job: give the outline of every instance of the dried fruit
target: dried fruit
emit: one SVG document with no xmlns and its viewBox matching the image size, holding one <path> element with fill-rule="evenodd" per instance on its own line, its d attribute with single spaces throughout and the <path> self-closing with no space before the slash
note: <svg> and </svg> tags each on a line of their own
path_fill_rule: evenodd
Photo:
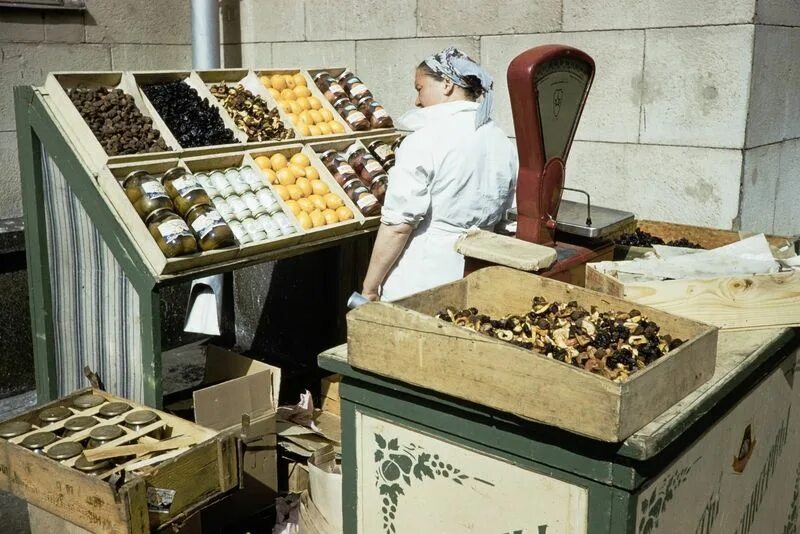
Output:
<svg viewBox="0 0 800 534">
<path fill-rule="evenodd" d="M 616 244 L 625 246 L 646 247 L 651 247 L 654 245 L 665 245 L 675 247 L 702 249 L 704 248 L 700 244 L 694 243 L 685 238 L 682 238 L 666 242 L 661 238 L 637 228 L 633 233 L 626 233 L 619 236 L 615 241 Z"/>
<path fill-rule="evenodd" d="M 210 91 L 219 101 L 232 118 L 237 127 L 246 133 L 250 142 L 277 140 L 286 140 L 294 137 L 292 130 L 286 128 L 281 120 L 277 108 L 269 109 L 268 103 L 259 96 L 252 93 L 240 84 L 235 86 L 228 85 L 224 82 L 210 87 Z"/>
</svg>

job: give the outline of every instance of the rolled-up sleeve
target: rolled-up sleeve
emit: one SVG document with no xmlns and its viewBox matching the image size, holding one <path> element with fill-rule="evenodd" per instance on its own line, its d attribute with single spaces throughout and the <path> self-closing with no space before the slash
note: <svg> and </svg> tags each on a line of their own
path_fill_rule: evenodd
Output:
<svg viewBox="0 0 800 534">
<path fill-rule="evenodd" d="M 416 227 L 423 219 L 428 212 L 431 204 L 430 193 L 430 184 L 433 177 L 433 159 L 431 149 L 421 132 L 416 132 L 405 139 L 396 154 L 396 164 L 389 172 L 389 181 L 381 216 L 382 223 L 389 225 L 408 224 Z"/>
</svg>

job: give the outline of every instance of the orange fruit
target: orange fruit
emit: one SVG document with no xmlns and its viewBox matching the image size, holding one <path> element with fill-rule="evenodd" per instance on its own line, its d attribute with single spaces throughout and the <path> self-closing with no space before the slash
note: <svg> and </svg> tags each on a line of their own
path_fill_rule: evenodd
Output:
<svg viewBox="0 0 800 534">
<path fill-rule="evenodd" d="M 299 120 L 299 116 L 295 113 L 290 113 L 286 115 L 293 124 L 294 124 L 298 122 Z"/>
<path fill-rule="evenodd" d="M 325 218 L 327 224 L 335 224 L 339 222 L 338 216 L 334 210 L 330 209 L 326 209 L 321 213 Z"/>
<path fill-rule="evenodd" d="M 303 229 L 307 230 L 313 227 L 313 223 L 308 213 L 301 211 L 296 217 L 300 225 Z"/>
<path fill-rule="evenodd" d="M 303 111 L 298 114 L 302 122 L 303 122 L 310 126 L 314 124 L 313 118 L 308 110 L 304 110 L 306 111 Z"/>
<path fill-rule="evenodd" d="M 312 187 L 308 178 L 302 177 L 298 177 L 295 183 L 303 192 L 304 196 L 309 197 L 313 192 Z"/>
<path fill-rule="evenodd" d="M 266 156 L 259 156 L 255 158 L 256 165 L 257 164 L 262 170 L 266 170 L 271 169 L 271 164 L 270 159 Z"/>
<path fill-rule="evenodd" d="M 336 213 L 340 221 L 343 221 L 351 219 L 354 217 L 352 210 L 345 206 L 342 206 L 336 209 Z"/>
<path fill-rule="evenodd" d="M 328 193 L 323 196 L 327 209 L 328 208 L 336 210 L 343 206 L 343 202 L 340 197 L 333 193 Z"/>
<path fill-rule="evenodd" d="M 307 98 L 303 97 L 300 97 L 295 100 L 300 107 L 304 110 L 309 110 L 311 109 L 309 104 Z"/>
<path fill-rule="evenodd" d="M 294 75 L 286 74 L 283 77 L 287 88 L 289 89 L 293 89 L 296 85 L 293 76 Z"/>
<path fill-rule="evenodd" d="M 326 221 L 320 210 L 315 210 L 310 213 L 310 218 L 312 222 L 314 228 L 320 227 L 325 225 Z"/>
<path fill-rule="evenodd" d="M 310 125 L 309 127 L 310 135 L 314 136 L 318 136 L 322 135 L 322 132 L 318 126 L 314 125 Z"/>
<path fill-rule="evenodd" d="M 324 122 L 326 122 L 323 117 L 319 110 L 310 110 L 309 113 L 315 125 Z"/>
<path fill-rule="evenodd" d="M 304 197 L 303 196 L 302 190 L 298 187 L 293 184 L 286 187 L 288 192 L 290 196 L 293 200 L 298 200 Z"/>
<path fill-rule="evenodd" d="M 317 110 L 321 110 L 322 106 L 320 100 L 313 96 L 309 96 L 308 95 L 307 100 L 311 108 L 312 109 Z"/>
<path fill-rule="evenodd" d="M 328 123 L 324 122 L 321 122 L 316 125 L 319 128 L 323 135 L 329 135 L 333 133 Z"/>
<path fill-rule="evenodd" d="M 301 198 L 296 201 L 296 203 L 300 208 L 303 211 L 310 213 L 316 209 L 316 208 L 313 202 L 307 198 Z"/>
<path fill-rule="evenodd" d="M 291 101 L 288 103 L 292 114 L 299 115 L 304 109 L 300 104 L 300 103 L 295 101 Z"/>
<path fill-rule="evenodd" d="M 293 91 L 297 98 L 306 97 L 307 97 L 311 96 L 311 92 L 309 88 L 305 86 L 298 86 L 294 87 Z"/>
<path fill-rule="evenodd" d="M 276 173 L 271 169 L 264 169 L 264 172 L 267 177 L 268 182 L 271 184 L 278 184 L 279 182 Z"/>
<path fill-rule="evenodd" d="M 329 194 L 330 190 L 327 184 L 321 180 L 315 179 L 310 181 L 311 186 L 313 194 L 323 196 Z"/>
<path fill-rule="evenodd" d="M 271 86 L 274 90 L 281 91 L 286 88 L 286 84 L 285 80 L 282 75 L 275 74 L 270 78 Z"/>
<path fill-rule="evenodd" d="M 280 96 L 280 92 L 277 90 L 271 87 L 268 90 L 272 97 L 277 100 Z"/>
<path fill-rule="evenodd" d="M 327 123 L 331 129 L 332 133 L 336 134 L 341 133 L 345 133 L 345 129 L 343 125 L 337 121 L 331 121 Z"/>
<path fill-rule="evenodd" d="M 302 136 L 309 136 L 310 134 L 309 126 L 301 121 L 297 123 L 296 122 L 295 127 L 298 133 Z"/>
<path fill-rule="evenodd" d="M 292 102 L 283 100 L 279 100 L 279 104 L 282 110 L 286 113 L 292 113 L 293 111 L 292 105 L 291 107 Z"/>
<path fill-rule="evenodd" d="M 298 203 L 298 201 L 291 199 L 286 201 L 286 203 L 287 207 L 291 210 L 294 215 L 296 216 L 302 211 L 303 211 L 301 207 Z"/>
<path fill-rule="evenodd" d="M 314 181 L 319 180 L 319 173 L 315 167 L 309 165 L 305 169 L 306 174 L 305 176 L 310 180 Z"/>
<path fill-rule="evenodd" d="M 280 153 L 276 153 L 270 157 L 272 169 L 276 171 L 285 167 L 288 165 L 287 157 Z"/>
<path fill-rule="evenodd" d="M 290 169 L 285 167 L 277 170 L 277 177 L 280 184 L 286 186 L 290 185 L 295 184 L 296 178 Z"/>
<path fill-rule="evenodd" d="M 323 119 L 327 122 L 334 120 L 333 113 L 329 110 L 324 108 L 319 110 L 322 115 Z"/>
<path fill-rule="evenodd" d="M 290 199 L 290 195 L 287 188 L 285 186 L 277 184 L 279 185 L 277 185 L 272 186 L 274 187 L 274 191 L 285 201 L 289 200 Z"/>
<path fill-rule="evenodd" d="M 269 89 L 272 87 L 271 82 L 269 77 L 265 75 L 263 75 L 259 77 L 260 81 L 265 88 Z"/>
<path fill-rule="evenodd" d="M 314 205 L 316 209 L 322 211 L 328 208 L 327 204 L 323 197 L 316 194 L 311 194 L 308 198 Z"/>
<path fill-rule="evenodd" d="M 290 157 L 290 162 L 296 165 L 300 166 L 304 168 L 310 166 L 310 161 L 307 155 L 302 153 L 303 152 L 298 152 Z"/>
<path fill-rule="evenodd" d="M 300 73 L 298 73 L 293 75 L 293 79 L 295 84 L 295 86 L 307 86 L 307 83 L 305 77 Z"/>
<path fill-rule="evenodd" d="M 289 163 L 288 167 L 295 177 L 297 178 L 305 175 L 304 167 L 291 163 Z"/>
<path fill-rule="evenodd" d="M 294 92 L 290 89 L 283 89 L 280 93 L 281 98 L 287 101 L 292 101 L 296 99 Z"/>
</svg>

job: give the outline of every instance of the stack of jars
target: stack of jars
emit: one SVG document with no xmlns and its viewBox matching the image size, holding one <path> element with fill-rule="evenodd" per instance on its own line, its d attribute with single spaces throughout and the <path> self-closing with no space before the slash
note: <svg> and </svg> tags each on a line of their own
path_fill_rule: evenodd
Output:
<svg viewBox="0 0 800 534">
<path fill-rule="evenodd" d="M 322 153 L 320 158 L 337 182 L 365 216 L 379 215 L 381 208 L 381 202 L 378 198 L 366 184 L 375 185 L 375 189 L 385 194 L 385 186 L 388 181 L 385 171 L 360 143 L 353 143 L 343 154 L 334 149 L 328 150 Z M 357 172 L 350 160 L 360 165 L 361 172 Z M 367 161 L 374 163 L 367 168 Z"/>
<path fill-rule="evenodd" d="M 165 256 L 169 258 L 196 252 L 200 249 L 205 251 L 236 245 L 231 229 L 225 222 L 218 211 L 212 207 L 209 195 L 188 171 L 181 167 L 175 167 L 166 171 L 159 179 L 143 170 L 134 171 L 125 177 L 123 184 L 126 194 Z"/>
<path fill-rule="evenodd" d="M 359 131 L 393 127 L 393 121 L 384 108 L 375 99 L 372 93 L 360 79 L 350 70 L 345 70 L 338 78 L 325 71 L 319 72 L 314 78 L 314 82 L 327 99 L 353 130 Z"/>
<path fill-rule="evenodd" d="M 213 203 L 236 237 L 240 244 L 264 241 L 294 234 L 297 230 L 286 214 L 258 171 L 247 164 L 239 168 L 231 168 L 196 174 L 197 178 L 212 198 Z"/>
</svg>

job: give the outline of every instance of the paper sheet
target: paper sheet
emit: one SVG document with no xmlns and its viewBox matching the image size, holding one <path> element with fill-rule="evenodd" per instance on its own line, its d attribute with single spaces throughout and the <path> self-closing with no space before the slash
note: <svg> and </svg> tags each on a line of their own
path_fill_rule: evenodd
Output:
<svg viewBox="0 0 800 534">
<path fill-rule="evenodd" d="M 220 335 L 220 328 L 218 318 L 216 296 L 210 288 L 204 288 L 199 290 L 191 307 L 184 330 L 188 332 L 210 335 Z"/>
</svg>

